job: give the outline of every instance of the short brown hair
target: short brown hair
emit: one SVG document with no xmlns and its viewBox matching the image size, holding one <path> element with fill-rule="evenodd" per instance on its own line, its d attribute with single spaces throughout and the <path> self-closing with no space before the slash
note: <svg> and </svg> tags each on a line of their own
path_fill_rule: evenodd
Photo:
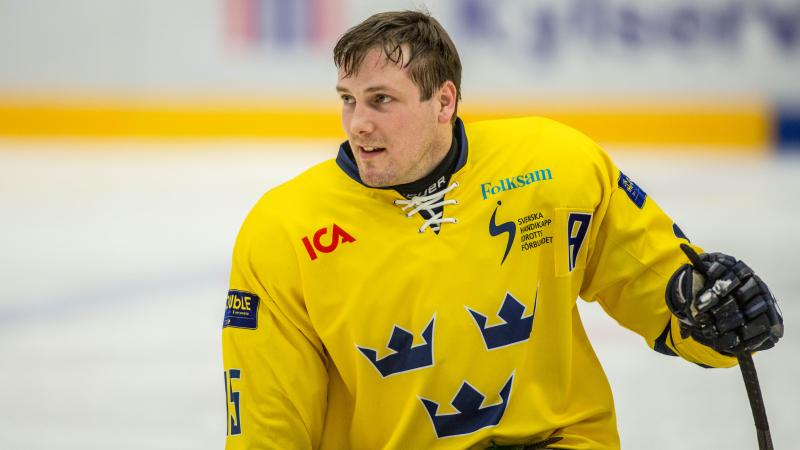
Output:
<svg viewBox="0 0 800 450">
<path fill-rule="evenodd" d="M 410 52 L 404 66 L 409 69 L 411 79 L 419 87 L 422 101 L 430 99 L 435 89 L 440 87 L 447 80 L 453 81 L 457 91 L 456 108 L 461 95 L 461 62 L 454 44 L 441 24 L 429 14 L 416 11 L 396 11 L 375 14 L 348 30 L 337 42 L 333 54 L 336 67 L 342 69 L 347 77 L 356 74 L 367 53 L 376 47 L 382 48 L 387 60 L 399 65 L 404 61 L 403 46 L 407 45 Z M 453 122 L 456 116 L 454 111 Z"/>
</svg>

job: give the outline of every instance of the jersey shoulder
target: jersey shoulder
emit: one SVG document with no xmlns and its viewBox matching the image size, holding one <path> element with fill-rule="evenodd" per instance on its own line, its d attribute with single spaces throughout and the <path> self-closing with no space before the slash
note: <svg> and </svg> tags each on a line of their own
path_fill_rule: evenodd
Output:
<svg viewBox="0 0 800 450">
<path fill-rule="evenodd" d="M 467 124 L 466 128 L 470 152 L 478 160 L 497 159 L 513 163 L 515 161 L 524 165 L 548 164 L 567 167 L 574 173 L 595 171 L 596 167 L 608 167 L 610 159 L 603 149 L 593 140 L 581 132 L 565 124 L 548 118 L 532 116 L 524 117 L 481 121 Z"/>
<path fill-rule="evenodd" d="M 288 181 L 272 188 L 265 193 L 250 210 L 240 227 L 234 250 L 234 258 L 257 259 L 262 267 L 268 267 L 273 275 L 283 272 L 288 266 L 286 262 L 295 258 L 300 237 L 311 232 L 327 219 L 327 212 L 338 207 L 339 203 L 334 192 L 347 190 L 349 178 L 345 180 L 346 176 L 332 159 L 315 165 Z"/>
<path fill-rule="evenodd" d="M 579 131 L 565 124 L 549 118 L 537 116 L 522 117 L 486 120 L 467 123 L 470 138 L 474 135 L 479 139 L 486 137 L 501 141 L 515 140 L 520 138 L 539 141 L 559 141 L 573 144 L 586 145 L 597 145 L 591 139 Z"/>
</svg>

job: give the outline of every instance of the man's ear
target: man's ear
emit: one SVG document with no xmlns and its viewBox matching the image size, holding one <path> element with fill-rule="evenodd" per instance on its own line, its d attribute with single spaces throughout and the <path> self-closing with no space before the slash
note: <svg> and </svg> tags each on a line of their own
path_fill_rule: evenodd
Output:
<svg viewBox="0 0 800 450">
<path fill-rule="evenodd" d="M 441 85 L 435 93 L 435 99 L 438 109 L 438 123 L 450 123 L 456 109 L 457 91 L 455 86 L 452 81 L 447 80 Z"/>
</svg>

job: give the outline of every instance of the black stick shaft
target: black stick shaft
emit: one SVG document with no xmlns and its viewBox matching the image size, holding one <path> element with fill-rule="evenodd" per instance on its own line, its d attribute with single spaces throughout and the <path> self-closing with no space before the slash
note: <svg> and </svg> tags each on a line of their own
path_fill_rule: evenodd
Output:
<svg viewBox="0 0 800 450">
<path fill-rule="evenodd" d="M 774 450 L 772 442 L 765 408 L 755 366 L 750 353 L 742 353 L 737 356 L 754 419 L 757 435 L 759 450 Z M 708 276 L 705 265 L 699 255 L 689 246 L 681 243 L 680 247 L 687 256 L 695 269 L 701 272 L 704 276 Z"/>
<path fill-rule="evenodd" d="M 755 366 L 750 354 L 745 353 L 737 356 L 740 368 L 747 392 L 754 419 L 755 425 L 757 432 L 758 445 L 760 450 L 774 450 L 772 442 L 765 408 Z"/>
</svg>

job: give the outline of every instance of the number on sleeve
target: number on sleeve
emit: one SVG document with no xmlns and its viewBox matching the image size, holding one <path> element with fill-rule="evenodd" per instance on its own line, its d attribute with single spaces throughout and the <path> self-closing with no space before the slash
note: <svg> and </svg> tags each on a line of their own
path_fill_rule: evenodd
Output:
<svg viewBox="0 0 800 450">
<path fill-rule="evenodd" d="M 241 376 L 241 369 L 231 369 L 225 372 L 226 404 L 226 413 L 227 435 L 230 436 L 240 435 L 242 431 L 240 411 L 240 392 L 234 389 L 234 380 L 240 380 Z"/>
</svg>

